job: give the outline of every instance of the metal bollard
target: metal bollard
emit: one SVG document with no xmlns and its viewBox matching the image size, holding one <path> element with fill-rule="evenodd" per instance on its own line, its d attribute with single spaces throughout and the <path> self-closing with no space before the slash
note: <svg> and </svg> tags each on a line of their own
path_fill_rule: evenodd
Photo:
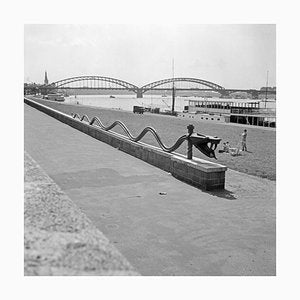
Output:
<svg viewBox="0 0 300 300">
<path fill-rule="evenodd" d="M 189 138 L 193 132 L 194 128 L 195 127 L 191 124 L 187 126 L 188 131 L 188 135 L 187 139 L 188 143 L 187 154 L 187 159 L 192 159 L 192 147 L 193 145 L 191 139 Z"/>
</svg>

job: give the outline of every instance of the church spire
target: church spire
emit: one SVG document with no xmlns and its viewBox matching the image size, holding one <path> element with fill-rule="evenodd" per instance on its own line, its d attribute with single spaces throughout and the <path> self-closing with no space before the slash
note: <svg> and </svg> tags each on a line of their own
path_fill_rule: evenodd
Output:
<svg viewBox="0 0 300 300">
<path fill-rule="evenodd" d="M 49 85 L 48 84 L 47 71 L 45 71 L 45 75 L 44 82 L 45 85 Z"/>
</svg>

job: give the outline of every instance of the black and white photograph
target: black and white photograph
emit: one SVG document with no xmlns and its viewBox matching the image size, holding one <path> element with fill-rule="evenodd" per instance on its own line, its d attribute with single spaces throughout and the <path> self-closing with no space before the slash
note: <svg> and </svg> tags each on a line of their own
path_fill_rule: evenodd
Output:
<svg viewBox="0 0 300 300">
<path fill-rule="evenodd" d="M 12 13 L 17 6 L 7 5 L 7 14 L 2 23 L 2 44 L 3 104 L 11 106 L 2 110 L 4 177 L 10 183 L 3 182 L 2 228 L 5 234 L 3 248 L 4 299 L 128 299 L 270 299 L 297 296 L 295 280 L 298 269 L 297 223 L 298 219 L 297 186 L 298 110 L 297 95 L 297 33 L 296 10 L 267 0 L 242 3 L 235 1 L 209 3 L 157 1 L 99 2 L 89 0 L 84 3 L 53 0 L 47 4 L 29 0 Z"/>
<path fill-rule="evenodd" d="M 26 24 L 24 30 L 24 104 L 25 189 L 25 275 L 85 275 L 210 276 L 228 275 L 241 276 L 276 276 L 275 218 L 276 152 L 276 24 L 206 25 L 53 25 Z"/>
</svg>

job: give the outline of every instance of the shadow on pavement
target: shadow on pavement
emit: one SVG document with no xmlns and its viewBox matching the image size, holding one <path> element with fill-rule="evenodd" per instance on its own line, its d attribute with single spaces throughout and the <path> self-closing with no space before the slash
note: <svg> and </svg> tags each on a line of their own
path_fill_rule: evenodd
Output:
<svg viewBox="0 0 300 300">
<path fill-rule="evenodd" d="M 213 191 L 204 191 L 211 195 L 228 200 L 237 200 L 237 199 L 234 195 L 234 193 L 228 190 L 224 189 L 225 190 Z"/>
</svg>

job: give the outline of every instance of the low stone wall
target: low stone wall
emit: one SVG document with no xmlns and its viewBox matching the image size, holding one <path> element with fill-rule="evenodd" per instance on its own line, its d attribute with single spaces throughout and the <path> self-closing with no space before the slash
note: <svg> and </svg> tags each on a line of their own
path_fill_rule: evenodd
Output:
<svg viewBox="0 0 300 300">
<path fill-rule="evenodd" d="M 29 105 L 57 119 L 66 124 L 87 134 L 120 150 L 138 158 L 150 164 L 160 168 L 170 173 L 175 177 L 181 180 L 200 188 L 207 190 L 224 189 L 225 185 L 225 174 L 227 167 L 196 158 L 189 160 L 177 153 L 168 153 L 163 151 L 159 148 L 139 142 L 135 142 L 131 141 L 122 135 L 109 131 L 105 131 L 96 126 L 90 125 L 86 122 L 75 119 L 73 117 L 53 109 L 27 98 L 24 98 L 24 102 Z"/>
</svg>

